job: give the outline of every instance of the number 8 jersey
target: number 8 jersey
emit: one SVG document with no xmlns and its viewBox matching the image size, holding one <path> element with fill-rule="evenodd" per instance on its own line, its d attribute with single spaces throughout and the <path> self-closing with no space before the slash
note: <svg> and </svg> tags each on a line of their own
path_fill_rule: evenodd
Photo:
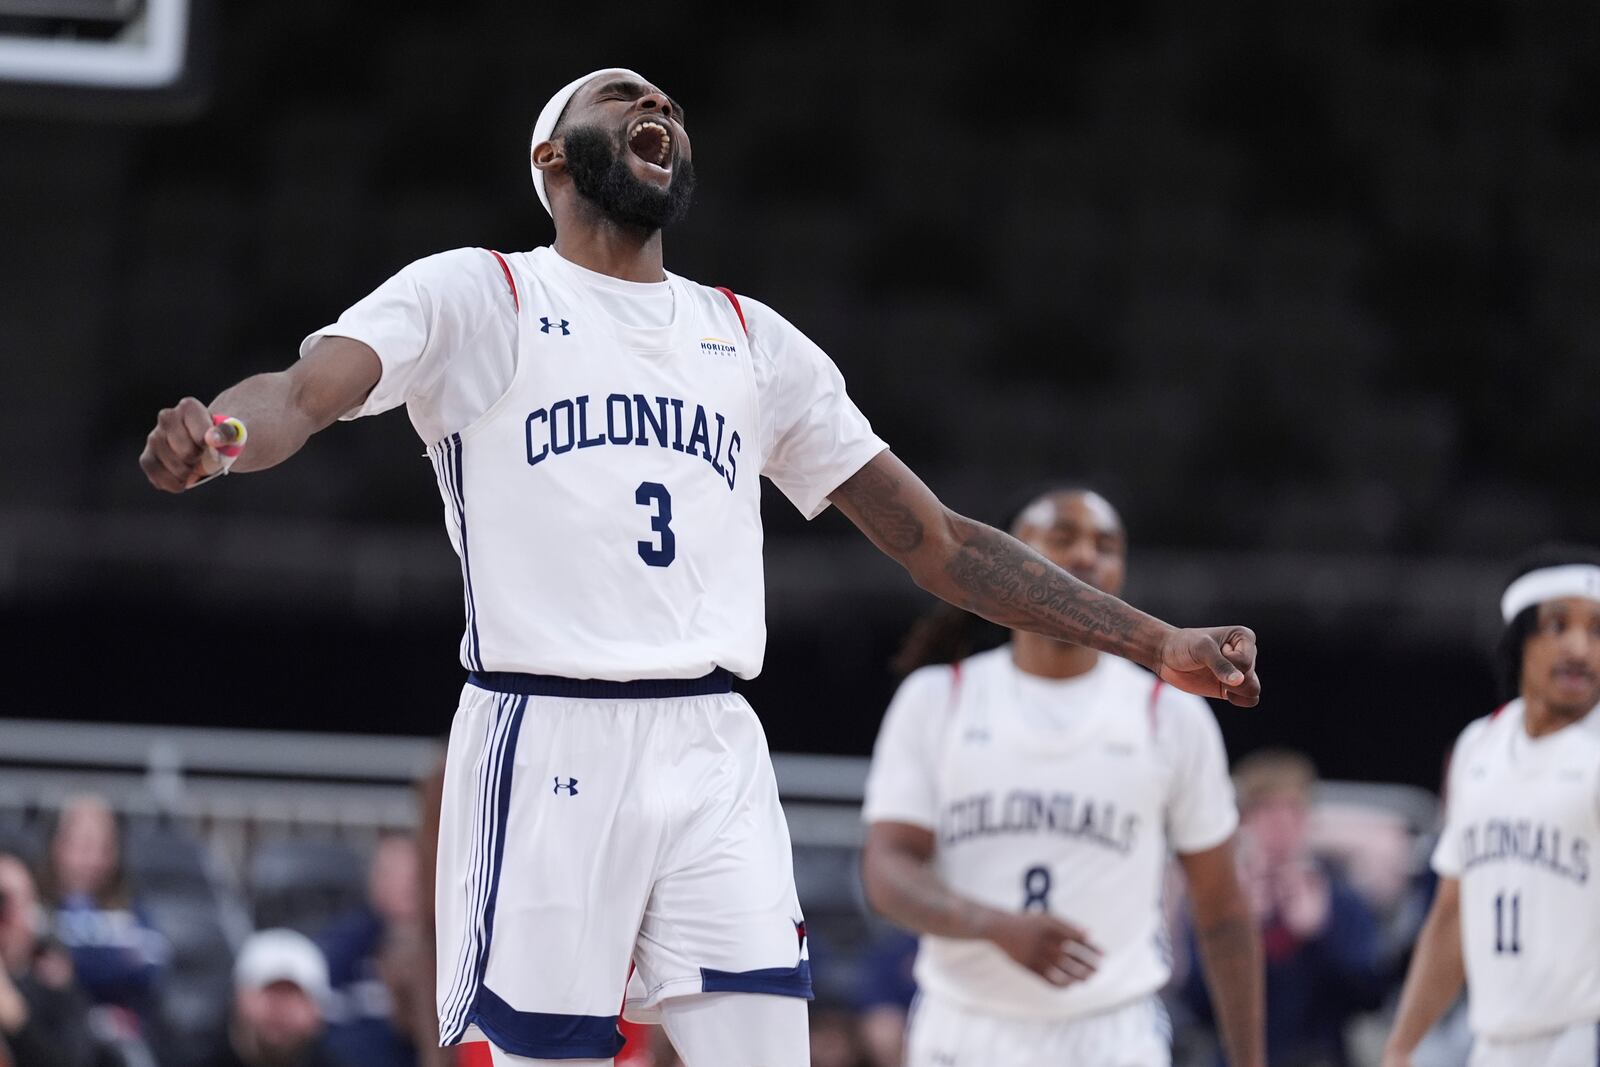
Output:
<svg viewBox="0 0 1600 1067">
<path fill-rule="evenodd" d="M 697 677 L 719 666 L 748 679 L 760 671 L 766 638 L 758 473 L 769 476 L 809 519 L 827 507 L 827 495 L 885 447 L 847 396 L 838 370 L 815 345 L 764 305 L 670 275 L 661 283 L 631 283 L 590 272 L 544 248 L 508 255 L 466 248 L 415 262 L 302 345 L 303 354 L 323 335 L 352 337 L 373 347 L 384 367 L 380 383 L 350 419 L 406 403 L 438 477 L 450 539 L 461 560 L 467 615 L 460 656 L 467 669 L 606 679 Z"/>
<path fill-rule="evenodd" d="M 1238 822 L 1220 729 L 1204 700 L 1174 690 L 1125 660 L 1103 654 L 1088 673 L 1067 679 L 1046 679 L 1018 669 L 1007 645 L 948 667 L 926 667 L 910 675 L 895 696 L 880 729 L 865 790 L 863 819 L 921 826 L 936 835 L 935 869 L 946 885 L 966 898 L 1006 911 L 1047 911 L 1084 928 L 1106 955 L 1094 977 L 1065 988 L 1053 987 L 986 941 L 923 936 L 914 971 L 919 987 L 968 1010 L 999 1016 L 1063 1021 L 1127 1005 L 1160 989 L 1171 975 L 1162 906 L 1168 852 L 1199 853 L 1227 841 Z"/>
<path fill-rule="evenodd" d="M 1600 1018 L 1600 855 L 1600 712 L 1591 711 L 1584 720 L 1537 739 L 1527 736 L 1521 699 L 1466 727 L 1457 743 L 1449 772 L 1447 821 L 1432 861 L 1439 875 L 1460 880 L 1460 925 L 1469 991 L 1471 1029 L 1478 1035 L 1493 1038 L 1520 1038 Z"/>
</svg>

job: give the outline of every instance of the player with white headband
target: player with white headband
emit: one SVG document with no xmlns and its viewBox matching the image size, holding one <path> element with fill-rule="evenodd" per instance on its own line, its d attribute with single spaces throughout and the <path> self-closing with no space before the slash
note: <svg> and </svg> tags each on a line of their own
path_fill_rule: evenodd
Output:
<svg viewBox="0 0 1600 1067">
<path fill-rule="evenodd" d="M 1510 702 L 1463 730 L 1448 769 L 1446 822 L 1432 861 L 1440 880 L 1434 903 L 1417 944 L 1385 1058 L 1385 1067 L 1408 1067 L 1419 1041 L 1467 986 L 1474 1043 L 1471 1067 L 1594 1067 L 1600 1063 L 1600 710 L 1600 551 L 1557 547 L 1530 557 L 1504 592 L 1500 606 L 1505 624 L 1497 662 Z"/>
<path fill-rule="evenodd" d="M 438 1004 L 443 1044 L 486 1035 L 497 1064 L 609 1063 L 622 1044 L 615 1024 L 626 984 L 631 1016 L 658 1015 L 688 1067 L 796 1067 L 808 1063 L 806 1010 L 811 975 L 785 823 L 760 723 L 730 682 L 760 672 L 765 640 L 758 473 L 771 479 L 808 519 L 834 504 L 927 590 L 992 619 L 1135 659 L 1178 687 L 1248 705 L 1257 702 L 1254 635 L 1242 627 L 1180 631 L 1085 585 L 1009 536 L 949 511 L 872 431 L 827 355 L 766 305 L 665 272 L 661 232 L 687 212 L 695 173 L 682 107 L 638 73 L 614 67 L 572 81 L 541 110 L 530 152 L 536 193 L 555 221 L 555 245 L 507 255 L 468 247 L 417 260 L 305 341 L 293 368 L 244 380 L 206 405 L 191 397 L 160 413 L 140 463 L 155 486 L 178 493 L 217 471 L 249 472 L 279 464 L 330 423 L 405 406 L 431 457 L 466 589 L 461 661 L 470 673 L 451 731 L 438 850 Z"/>
</svg>

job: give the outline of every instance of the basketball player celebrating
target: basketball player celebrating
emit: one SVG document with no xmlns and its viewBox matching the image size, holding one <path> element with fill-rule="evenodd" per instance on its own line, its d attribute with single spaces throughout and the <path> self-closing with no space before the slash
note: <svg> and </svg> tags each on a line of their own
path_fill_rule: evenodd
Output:
<svg viewBox="0 0 1600 1067">
<path fill-rule="evenodd" d="M 1017 628 L 1009 644 L 948 665 L 925 667 L 909 675 L 891 703 L 875 748 L 863 809 L 868 828 L 862 868 L 869 899 L 884 916 L 924 935 L 914 970 L 920 989 L 908 1036 L 908 1067 L 982 1064 L 997 1067 L 1163 1067 L 1170 1062 L 1170 1026 L 1155 994 L 1170 977 L 1161 895 L 1169 849 L 1175 850 L 1188 878 L 1202 956 L 1217 1004 L 1223 1042 L 1234 1065 L 1263 1064 L 1262 965 L 1255 926 L 1235 871 L 1232 842 L 1238 819 L 1220 733 L 1207 705 L 1130 664 L 1088 648 Z M 1087 584 L 1114 595 L 1123 583 L 1127 546 L 1119 516 L 1101 496 L 1084 490 L 1057 490 L 1031 501 L 1011 528 L 1017 538 Z"/>
<path fill-rule="evenodd" d="M 1415 951 L 1385 1058 L 1386 1067 L 1409 1067 L 1413 1050 L 1466 984 L 1474 1043 L 1471 1067 L 1593 1067 L 1600 1062 L 1600 825 L 1600 581 L 1600 554 L 1586 549 L 1554 549 L 1530 559 L 1505 591 L 1500 608 L 1506 624 L 1497 658 L 1510 703 L 1465 727 L 1455 747 L 1448 772 L 1446 823 L 1432 861 L 1441 881 Z"/>
<path fill-rule="evenodd" d="M 465 248 L 416 261 L 307 340 L 294 367 L 246 379 L 205 405 L 190 397 L 161 412 L 140 461 L 151 483 L 177 493 L 214 474 L 248 429 L 234 473 L 277 465 L 334 420 L 375 414 L 404 403 L 432 461 L 464 578 L 466 626 L 459 653 L 470 673 L 449 741 L 437 869 L 439 1011 L 443 1044 L 486 1034 L 498 1063 L 609 1062 L 621 1045 L 615 1024 L 625 982 L 630 1016 L 657 1012 L 689 1067 L 804 1065 L 810 974 L 785 825 L 760 724 L 729 681 L 759 672 L 765 641 L 758 474 L 766 474 L 807 517 L 833 503 L 927 589 L 991 618 L 1134 658 L 1180 687 L 1250 705 L 1257 701 L 1254 636 L 1244 627 L 1177 630 L 1081 583 L 1007 536 L 948 511 L 873 433 L 826 355 L 769 307 L 665 272 L 660 231 L 686 213 L 693 184 L 692 152 L 681 107 L 637 73 L 610 68 L 569 83 L 540 112 L 530 147 L 535 188 L 556 223 L 556 244 L 510 255 Z"/>
</svg>

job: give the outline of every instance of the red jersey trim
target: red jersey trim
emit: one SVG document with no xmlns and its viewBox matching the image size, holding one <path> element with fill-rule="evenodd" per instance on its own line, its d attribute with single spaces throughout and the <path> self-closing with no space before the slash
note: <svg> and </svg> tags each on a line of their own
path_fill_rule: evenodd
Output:
<svg viewBox="0 0 1600 1067">
<path fill-rule="evenodd" d="M 1152 687 L 1147 706 L 1147 715 L 1151 736 L 1155 738 L 1159 734 L 1157 712 L 1160 693 L 1166 683 L 1158 678 Z"/>
<path fill-rule="evenodd" d="M 739 319 L 742 328 L 748 338 L 748 327 L 742 311 L 742 308 L 736 296 L 729 288 L 723 287 L 716 287 L 717 291 L 723 294 L 731 303 Z"/>
<path fill-rule="evenodd" d="M 492 250 L 487 250 L 498 262 L 506 278 L 513 300 L 515 309 L 520 312 L 520 300 L 515 280 L 507 262 L 500 252 Z"/>
</svg>

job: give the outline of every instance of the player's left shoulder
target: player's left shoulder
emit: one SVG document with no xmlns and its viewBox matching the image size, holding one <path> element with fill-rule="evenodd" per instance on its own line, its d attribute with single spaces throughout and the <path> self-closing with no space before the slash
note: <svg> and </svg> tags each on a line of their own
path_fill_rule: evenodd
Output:
<svg viewBox="0 0 1600 1067">
<path fill-rule="evenodd" d="M 689 296 L 702 323 L 717 324 L 707 341 L 723 344 L 718 354 L 736 356 L 747 350 L 754 351 L 759 348 L 759 336 L 770 332 L 765 323 L 771 313 L 767 306 L 727 286 L 705 283 L 667 272 L 677 291 Z"/>
<path fill-rule="evenodd" d="M 703 283 L 680 278 L 685 285 L 693 288 L 700 300 L 717 309 L 733 311 L 753 348 L 782 347 L 782 341 L 790 333 L 798 333 L 795 327 L 769 305 L 758 298 L 739 291 L 731 286 Z"/>
</svg>

